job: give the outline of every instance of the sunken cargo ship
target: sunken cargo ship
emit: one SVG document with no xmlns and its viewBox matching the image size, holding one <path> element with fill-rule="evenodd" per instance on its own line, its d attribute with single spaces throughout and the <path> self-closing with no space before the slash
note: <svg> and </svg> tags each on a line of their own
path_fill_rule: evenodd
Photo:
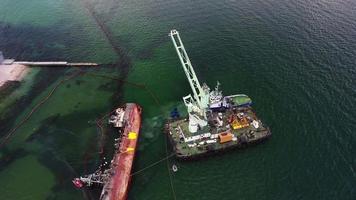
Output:
<svg viewBox="0 0 356 200">
<path fill-rule="evenodd" d="M 127 199 L 131 177 L 131 171 L 135 156 L 135 152 L 137 148 L 138 138 L 141 125 L 141 107 L 134 103 L 126 103 L 125 106 L 117 108 L 114 113 L 110 118 L 109 122 L 116 128 L 119 135 L 115 140 L 115 152 L 111 161 L 109 168 L 104 168 L 102 164 L 97 171 L 92 174 L 73 179 L 73 183 L 77 188 L 81 188 L 85 186 L 89 187 L 94 185 L 98 186 L 102 186 L 102 191 L 100 196 L 100 200 L 123 200 Z"/>
<path fill-rule="evenodd" d="M 180 118 L 178 111 L 176 109 L 171 112 L 171 119 L 166 123 L 165 130 L 172 145 L 177 158 L 186 159 L 192 159 L 234 148 L 240 148 L 263 141 L 271 136 L 270 130 L 256 115 L 251 106 L 253 101 L 245 94 L 240 94 L 228 96 L 223 96 L 222 91 L 219 90 L 219 81 L 213 91 L 205 84 L 201 85 L 197 77 L 177 30 L 171 30 L 169 35 L 171 38 L 194 95 L 183 96 L 183 100 L 188 112 L 188 117 L 184 118 Z"/>
</svg>

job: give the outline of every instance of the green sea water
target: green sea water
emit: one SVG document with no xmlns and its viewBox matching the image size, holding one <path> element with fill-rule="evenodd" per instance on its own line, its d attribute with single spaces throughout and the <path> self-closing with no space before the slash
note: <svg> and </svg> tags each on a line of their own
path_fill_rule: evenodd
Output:
<svg viewBox="0 0 356 200">
<path fill-rule="evenodd" d="M 178 29 L 199 79 L 213 87 L 218 79 L 225 95 L 241 93 L 249 95 L 254 103 L 253 107 L 260 118 L 270 126 L 273 136 L 265 143 L 240 151 L 236 151 L 194 162 L 180 162 L 172 158 L 133 176 L 129 199 L 342 199 L 356 199 L 356 14 L 356 2 L 351 0 L 341 1 L 221 0 L 190 1 L 164 0 L 33 0 L 29 1 L 13 0 L 0 0 L 0 50 L 9 58 L 20 60 L 64 60 L 72 62 L 97 62 L 102 65 L 98 68 L 33 68 L 23 82 L 14 90 L 0 94 L 0 142 L 4 141 L 7 134 L 25 119 L 32 109 L 55 88 L 53 95 L 20 127 L 14 132 L 0 149 L 0 199 L 97 199 L 98 190 L 77 190 L 72 186 L 71 179 L 77 176 L 93 172 L 100 163 L 100 142 L 103 136 L 96 125 L 96 120 L 124 102 L 138 102 L 143 108 L 143 121 L 138 150 L 133 171 L 137 171 L 167 156 L 166 140 L 162 131 L 164 121 L 175 106 L 184 111 L 181 97 L 191 93 L 190 88 L 168 34 L 171 29 Z M 112 146 L 113 131 L 107 128 L 104 133 L 107 147 Z M 82 73 L 56 87 L 60 82 L 78 71 Z M 168 172 L 172 164 L 178 165 L 178 173 Z"/>
</svg>

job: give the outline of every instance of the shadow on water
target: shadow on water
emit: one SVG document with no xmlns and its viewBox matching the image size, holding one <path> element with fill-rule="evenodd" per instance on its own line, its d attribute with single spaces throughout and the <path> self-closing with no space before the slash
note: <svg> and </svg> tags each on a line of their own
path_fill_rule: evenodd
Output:
<svg viewBox="0 0 356 200">
<path fill-rule="evenodd" d="M 86 142 L 83 149 L 83 138 L 74 136 L 71 131 L 81 132 L 87 128 L 88 124 L 81 126 L 77 124 L 73 127 L 73 121 L 82 117 L 90 117 L 90 121 L 96 118 L 98 113 L 103 112 L 95 109 L 88 112 L 82 113 L 77 112 L 70 115 L 62 116 L 58 115 L 52 116 L 43 121 L 40 129 L 30 136 L 26 143 L 40 146 L 40 152 L 31 152 L 38 155 L 39 161 L 50 170 L 55 176 L 57 180 L 49 199 L 59 199 L 66 194 L 77 196 L 79 191 L 73 190 L 71 183 L 71 179 L 82 173 L 84 168 L 83 163 L 89 166 L 89 169 L 83 171 L 93 171 L 97 166 L 97 159 L 92 159 L 98 156 L 96 139 L 86 136 Z M 36 28 L 27 25 L 15 26 L 0 22 L 0 49 L 6 53 L 7 57 L 26 60 L 61 60 L 70 57 L 66 51 L 56 45 L 56 41 L 61 41 L 60 43 L 67 48 L 71 48 L 71 46 L 80 46 L 80 42 L 75 42 L 69 39 L 63 33 L 55 31 L 57 29 L 49 27 L 44 29 L 36 27 Z M 56 81 L 65 75 L 69 70 L 69 68 L 59 67 L 54 70 L 51 68 L 42 68 L 38 74 L 34 78 L 34 82 L 29 93 L 15 101 L 10 108 L 6 108 L 6 111 L 1 113 L 0 124 L 0 128 L 1 138 L 5 134 L 13 127 L 15 122 L 18 117 L 34 100 L 40 94 Z M 119 79 L 125 81 L 131 64 L 130 60 L 124 51 L 114 44 L 114 40 L 110 33 L 102 23 L 100 26 L 113 48 L 120 58 L 115 64 L 107 67 L 113 68 L 114 67 L 119 70 Z M 29 154 L 25 149 L 16 149 L 9 152 L 6 146 L 0 150 L 2 155 L 0 161 L 2 170 L 16 160 Z M 122 97 L 122 91 L 123 81 L 117 81 L 118 87 L 115 91 L 112 97 L 113 107 L 116 106 Z M 88 192 L 84 190 L 82 196 L 86 199 L 96 199 L 100 191 L 95 190 Z M 112 84 L 107 84 L 99 85 L 98 88 L 107 91 L 113 91 Z M 80 85 L 81 81 L 76 81 L 75 84 Z M 70 83 L 65 86 L 70 89 Z M 101 23 L 98 18 L 96 23 Z M 10 87 L 9 92 L 14 91 Z M 9 94 L 5 90 L 4 95 Z M 81 159 L 72 158 L 77 156 Z M 93 126 L 94 131 L 97 128 Z M 83 155 L 79 155 L 83 152 L 85 148 Z"/>
<path fill-rule="evenodd" d="M 57 25 L 53 25 L 53 27 L 41 28 L 23 24 L 20 26 L 8 24 L 9 23 L 0 22 L 0 49 L 5 53 L 7 57 L 12 58 L 28 60 L 62 60 L 71 59 L 66 50 L 71 48 L 73 49 L 88 41 L 78 40 L 70 40 L 65 32 L 59 31 L 56 30 Z M 67 71 L 67 68 L 59 67 L 52 71 L 50 68 L 43 68 L 39 74 L 35 78 L 35 82 L 30 93 L 23 98 L 16 100 L 16 108 L 7 110 L 0 118 L 1 124 L 0 129 L 0 136 L 7 132 L 15 124 L 13 124 L 16 118 L 27 105 L 49 85 L 55 81 Z M 118 56 L 119 58 L 116 63 L 108 66 L 109 67 L 114 67 L 119 69 L 119 80 L 125 80 L 131 66 L 131 62 L 125 51 L 120 46 L 116 44 L 115 40 L 110 31 L 102 21 L 98 17 L 95 13 L 89 1 L 81 1 L 100 30 L 104 33 L 106 39 Z M 122 91 L 123 83 L 118 81 L 118 87 L 113 97 L 111 102 L 119 102 L 122 98 Z M 16 84 L 10 84 L 8 88 L 13 91 L 12 87 L 17 87 Z M 64 28 L 70 30 L 71 25 L 67 25 L 69 26 Z M 118 104 L 114 103 L 113 107 Z M 9 94 L 5 92 L 4 94 Z"/>
<path fill-rule="evenodd" d="M 80 45 L 82 41 L 77 40 L 72 40 L 68 39 L 68 35 L 57 29 L 58 25 L 54 24 L 53 26 L 44 28 L 40 27 L 35 27 L 30 25 L 24 24 L 18 25 L 14 25 L 6 23 L 0 21 L 0 50 L 4 52 L 5 57 L 12 58 L 16 58 L 16 60 L 35 60 L 39 61 L 52 60 L 63 60 L 69 56 L 66 52 L 67 49 L 74 48 L 79 45 Z"/>
<path fill-rule="evenodd" d="M 57 60 L 64 59 L 66 54 L 65 50 L 57 47 L 56 42 L 59 41 L 65 46 L 75 46 L 80 44 L 71 41 L 68 41 L 65 34 L 56 31 L 55 27 L 42 28 L 34 27 L 24 24 L 17 26 L 1 22 L 0 23 L 0 50 L 5 53 L 6 57 L 27 60 Z M 1 136 L 7 132 L 14 124 L 15 120 L 20 114 L 34 99 L 37 96 L 49 85 L 57 80 L 66 72 L 68 68 L 62 67 L 57 67 L 55 71 L 49 68 L 43 68 L 36 76 L 31 91 L 22 98 L 16 100 L 14 108 L 7 108 L 7 111 L 2 112 L 0 119 L 0 130 Z"/>
<path fill-rule="evenodd" d="M 97 148 L 98 144 L 97 143 L 99 135 L 88 135 L 88 133 L 82 132 L 90 125 L 94 130 L 96 129 L 95 124 L 89 125 L 85 122 L 96 117 L 99 110 L 93 110 L 89 111 L 85 111 L 77 112 L 61 116 L 60 114 L 49 117 L 42 122 L 40 128 L 27 139 L 26 143 L 34 145 L 39 144 L 40 147 L 37 153 L 40 162 L 49 169 L 56 177 L 56 182 L 48 199 L 60 199 L 65 197 L 69 193 L 75 197 L 79 190 L 74 190 L 71 181 L 74 177 L 77 177 L 83 174 L 83 171 L 90 173 L 94 171 L 98 165 L 96 157 L 98 156 Z M 83 190 L 82 194 L 85 199 L 96 199 L 100 193 L 100 190 Z M 79 118 L 84 119 L 76 124 L 72 122 Z"/>
<path fill-rule="evenodd" d="M 16 99 L 12 106 L 1 113 L 0 123 L 1 125 L 0 129 L 1 137 L 6 133 L 14 126 L 15 120 L 30 104 L 36 97 L 40 94 L 50 85 L 61 77 L 61 75 L 64 75 L 67 69 L 65 68 L 57 68 L 57 70 L 52 70 L 48 68 L 43 68 L 36 76 L 34 79 L 35 80 L 30 92 L 21 98 Z"/>
</svg>

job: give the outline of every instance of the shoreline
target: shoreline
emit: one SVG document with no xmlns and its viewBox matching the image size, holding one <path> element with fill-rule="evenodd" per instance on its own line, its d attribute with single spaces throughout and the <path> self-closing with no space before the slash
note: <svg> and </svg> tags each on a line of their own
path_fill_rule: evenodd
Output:
<svg viewBox="0 0 356 200">
<path fill-rule="evenodd" d="M 0 65 L 0 91 L 2 88 L 7 82 L 12 81 L 22 81 L 23 79 L 30 70 L 30 68 L 24 65 L 16 64 L 12 64 L 14 65 Z"/>
</svg>

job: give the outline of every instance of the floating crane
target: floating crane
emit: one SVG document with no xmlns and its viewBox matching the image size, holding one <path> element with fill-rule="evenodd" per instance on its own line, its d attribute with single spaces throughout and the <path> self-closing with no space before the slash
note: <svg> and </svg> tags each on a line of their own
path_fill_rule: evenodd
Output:
<svg viewBox="0 0 356 200">
<path fill-rule="evenodd" d="M 204 82 L 202 87 L 196 75 L 187 53 L 177 30 L 171 30 L 169 35 L 171 38 L 176 50 L 189 83 L 193 92 L 193 96 L 190 94 L 182 98 L 187 108 L 189 116 L 189 131 L 193 133 L 198 131 L 199 127 L 205 127 L 208 121 L 206 113 L 210 107 L 211 103 L 221 102 L 223 97 L 221 91 L 219 91 L 219 81 L 214 91 L 210 92 L 210 88 Z"/>
<path fill-rule="evenodd" d="M 260 120 L 252 109 L 252 101 L 246 94 L 240 94 L 224 96 L 219 89 L 219 83 L 212 92 L 206 83 L 200 84 L 190 60 L 177 30 L 171 30 L 169 34 L 171 38 L 186 76 L 193 92 L 183 98 L 184 103 L 187 108 L 189 119 L 179 118 L 176 110 L 172 111 L 171 118 L 165 125 L 165 132 L 169 138 L 175 152 L 177 158 L 184 159 L 193 159 L 205 155 L 233 148 L 239 148 L 262 141 L 270 137 L 271 133 L 268 127 Z"/>
</svg>

